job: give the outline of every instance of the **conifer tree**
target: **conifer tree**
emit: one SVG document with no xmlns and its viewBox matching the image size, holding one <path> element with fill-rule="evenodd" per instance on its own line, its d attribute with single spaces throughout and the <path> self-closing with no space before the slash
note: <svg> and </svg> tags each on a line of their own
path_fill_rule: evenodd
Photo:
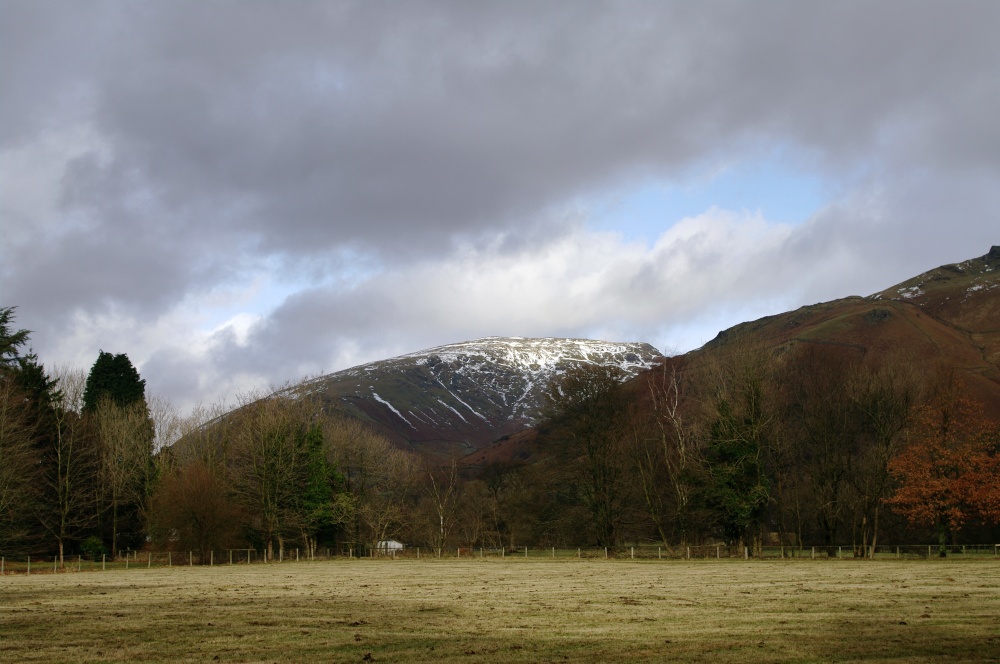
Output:
<svg viewBox="0 0 1000 664">
<path fill-rule="evenodd" d="M 145 380 L 141 379 L 138 372 L 125 353 L 114 355 L 102 350 L 88 374 L 84 397 L 84 410 L 92 413 L 96 411 L 103 397 L 108 396 L 119 407 L 125 407 L 145 399 Z"/>
</svg>

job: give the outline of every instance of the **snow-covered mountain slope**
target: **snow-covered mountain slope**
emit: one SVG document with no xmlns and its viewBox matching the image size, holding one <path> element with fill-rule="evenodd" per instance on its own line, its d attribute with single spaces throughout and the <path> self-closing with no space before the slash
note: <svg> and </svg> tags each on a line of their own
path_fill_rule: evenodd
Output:
<svg viewBox="0 0 1000 664">
<path fill-rule="evenodd" d="M 451 344 L 351 368 L 310 381 L 310 388 L 353 414 L 372 423 L 398 443 L 442 454 L 463 454 L 530 425 L 538 418 L 545 388 L 551 379 L 571 368 L 589 364 L 618 366 L 630 377 L 653 365 L 662 356 L 653 346 L 643 343 L 616 343 L 579 339 L 490 337 L 467 342 Z"/>
</svg>

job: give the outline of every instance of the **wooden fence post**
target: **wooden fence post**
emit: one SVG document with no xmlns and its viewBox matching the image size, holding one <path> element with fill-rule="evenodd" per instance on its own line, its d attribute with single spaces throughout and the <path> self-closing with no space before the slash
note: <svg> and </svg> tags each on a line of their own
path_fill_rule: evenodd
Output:
<svg viewBox="0 0 1000 664">
<path fill-rule="evenodd" d="M 105 571 L 106 567 L 106 554 L 102 554 L 102 571 Z"/>
</svg>

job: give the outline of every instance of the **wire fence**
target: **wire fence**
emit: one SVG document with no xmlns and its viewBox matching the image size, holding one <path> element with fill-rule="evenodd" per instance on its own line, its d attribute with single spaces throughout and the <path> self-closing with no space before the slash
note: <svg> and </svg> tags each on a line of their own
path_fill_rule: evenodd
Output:
<svg viewBox="0 0 1000 664">
<path fill-rule="evenodd" d="M 813 559 L 931 560 L 943 557 L 961 560 L 1000 560 L 1000 544 L 954 545 L 945 547 L 942 557 L 940 545 L 881 545 L 864 549 L 849 546 L 795 547 L 768 546 L 757 548 L 714 545 L 656 546 L 644 545 L 598 548 L 516 547 L 463 547 L 429 548 L 425 547 L 379 548 L 346 546 L 342 549 L 324 549 L 306 552 L 298 549 L 278 550 L 269 558 L 265 552 L 250 548 L 200 552 L 196 551 L 176 552 L 131 551 L 113 558 L 103 555 L 99 558 L 65 557 L 61 562 L 58 557 L 26 556 L 0 556 L 0 575 L 57 573 L 206 566 L 228 566 L 297 563 L 341 559 L 440 560 L 444 559 L 561 560 L 773 560 Z"/>
<path fill-rule="evenodd" d="M 940 557 L 939 545 L 881 545 L 864 549 L 849 546 L 817 547 L 768 546 L 755 549 L 744 546 L 711 545 L 659 546 L 644 545 L 592 548 L 520 547 L 480 548 L 476 547 L 431 549 L 408 547 L 400 549 L 369 550 L 365 556 L 370 557 L 408 559 L 431 558 L 458 558 L 599 559 L 663 560 L 780 559 L 844 559 L 863 558 L 886 559 L 921 559 Z M 1000 545 L 981 544 L 977 545 L 958 545 L 946 547 L 946 555 L 961 558 L 993 559 L 1000 558 Z"/>
</svg>

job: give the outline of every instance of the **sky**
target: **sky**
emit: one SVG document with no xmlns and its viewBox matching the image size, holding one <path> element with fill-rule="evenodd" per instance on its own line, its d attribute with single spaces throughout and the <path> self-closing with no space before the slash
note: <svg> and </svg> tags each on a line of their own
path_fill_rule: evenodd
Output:
<svg viewBox="0 0 1000 664">
<path fill-rule="evenodd" d="M 936 266 L 983 255 L 1000 239 L 1000 4 L 992 0 L 791 2 L 781 1 L 474 2 L 224 1 L 191 2 L 0 0 L 0 306 L 17 306 L 15 326 L 32 330 L 31 345 L 46 367 L 91 367 L 100 350 L 128 354 L 153 392 L 183 411 L 238 394 L 438 345 L 488 336 L 573 337 L 649 342 L 668 355 L 697 348 L 731 325 L 821 301 L 873 293 Z"/>
</svg>

